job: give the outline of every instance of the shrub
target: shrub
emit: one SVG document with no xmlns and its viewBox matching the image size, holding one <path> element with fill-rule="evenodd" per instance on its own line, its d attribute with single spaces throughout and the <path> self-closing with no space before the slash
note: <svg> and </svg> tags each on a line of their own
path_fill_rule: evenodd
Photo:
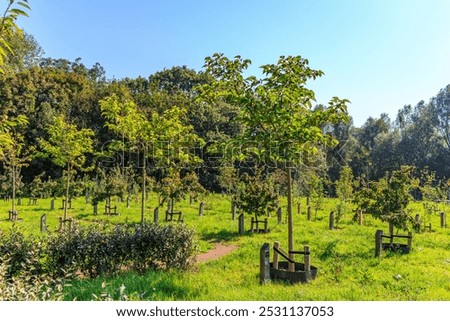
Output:
<svg viewBox="0 0 450 321">
<path fill-rule="evenodd" d="M 14 269 L 11 266 L 11 258 L 7 256 L 2 256 L 0 259 L 0 301 L 41 301 L 49 300 L 54 301 L 59 300 L 63 300 L 63 291 L 64 279 L 59 279 L 55 280 L 46 275 L 36 275 L 32 272 L 25 269 L 18 271 L 17 269 L 15 276 L 11 277 L 9 272 Z"/>
<path fill-rule="evenodd" d="M 5 266 L 6 270 L 4 271 L 5 275 L 8 279 L 16 276 L 26 270 L 27 270 L 30 275 L 37 275 L 43 273 L 43 260 L 45 253 L 44 245 L 41 240 L 32 237 L 26 238 L 20 230 L 15 225 L 14 224 L 9 233 L 0 233 L 0 257 L 8 257 L 8 264 Z"/>
<path fill-rule="evenodd" d="M 120 225 L 109 231 L 105 229 L 93 226 L 86 228 L 76 228 L 69 232 L 60 233 L 50 238 L 47 251 L 48 255 L 48 269 L 55 274 L 80 272 L 87 276 L 93 277 L 117 272 L 123 267 L 135 269 L 141 271 L 152 268 L 172 269 L 170 268 L 188 269 L 191 263 L 191 258 L 195 255 L 196 247 L 194 240 L 194 231 L 183 225 L 161 225 L 146 223 L 133 227 Z"/>
</svg>

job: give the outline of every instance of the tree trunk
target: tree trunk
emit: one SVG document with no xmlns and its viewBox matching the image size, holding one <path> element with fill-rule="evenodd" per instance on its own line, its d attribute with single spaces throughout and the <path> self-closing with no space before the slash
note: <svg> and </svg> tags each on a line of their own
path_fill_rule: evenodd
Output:
<svg viewBox="0 0 450 321">
<path fill-rule="evenodd" d="M 142 186 L 141 205 L 141 224 L 143 224 L 145 220 L 145 214 L 146 194 L 146 154 L 147 150 L 145 144 L 144 146 L 143 151 L 143 155 L 142 174 Z"/>
<path fill-rule="evenodd" d="M 15 209 L 15 205 L 16 187 L 16 166 L 14 165 L 12 165 L 12 179 L 13 183 L 12 188 L 12 210 L 14 213 Z"/>
<path fill-rule="evenodd" d="M 69 193 L 70 179 L 71 165 L 72 164 L 68 163 L 67 174 L 66 191 L 66 198 L 64 208 L 64 220 L 68 219 L 67 218 L 67 211 L 69 200 Z"/>
<path fill-rule="evenodd" d="M 287 171 L 288 196 L 288 205 L 287 209 L 288 219 L 288 244 L 289 258 L 294 261 L 294 254 L 293 254 L 289 252 L 294 251 L 293 226 L 292 203 L 292 181 L 291 164 L 290 162 L 286 165 L 288 166 Z M 292 272 L 295 270 L 295 264 L 293 263 L 289 263 L 288 266 L 288 270 Z"/>
</svg>

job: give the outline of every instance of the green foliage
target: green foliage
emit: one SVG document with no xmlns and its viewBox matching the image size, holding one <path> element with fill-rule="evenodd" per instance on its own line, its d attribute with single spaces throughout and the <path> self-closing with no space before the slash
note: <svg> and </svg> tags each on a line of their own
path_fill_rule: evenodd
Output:
<svg viewBox="0 0 450 321">
<path fill-rule="evenodd" d="M 120 168 L 116 166 L 112 168 L 99 168 L 97 171 L 97 177 L 96 184 L 92 188 L 92 196 L 93 194 L 92 203 L 95 204 L 104 200 L 109 197 L 114 196 L 118 196 L 124 198 L 125 194 L 129 189 L 128 182 L 128 175 L 123 173 Z"/>
<path fill-rule="evenodd" d="M 338 198 L 339 199 L 345 202 L 350 201 L 352 201 L 351 200 L 353 196 L 353 188 L 354 186 L 352 170 L 349 166 L 345 166 L 341 168 L 339 180 L 336 183 L 336 194 Z"/>
<path fill-rule="evenodd" d="M 240 177 L 240 181 L 238 185 L 235 201 L 237 208 L 245 212 L 256 217 L 264 215 L 268 212 L 274 212 L 278 207 L 278 197 L 269 181 L 265 177 L 259 169 L 254 175 L 250 175 L 247 173 L 243 173 Z"/>
<path fill-rule="evenodd" d="M 390 223 L 395 227 L 402 230 L 407 230 L 411 228 L 415 228 L 415 224 L 413 219 L 406 210 L 409 203 L 412 199 L 411 191 L 417 187 L 418 181 L 412 177 L 414 168 L 409 166 L 402 166 L 400 169 L 387 174 L 384 178 L 377 182 L 373 182 L 369 196 L 371 199 L 368 204 L 367 210 L 377 218 Z"/>
<path fill-rule="evenodd" d="M 349 203 L 353 200 L 353 190 L 354 184 L 352 171 L 349 166 L 345 166 L 341 168 L 339 180 L 335 183 L 336 187 L 336 192 L 339 202 L 337 203 L 335 219 L 337 225 L 345 213 L 349 211 L 350 209 Z"/>
<path fill-rule="evenodd" d="M 27 237 L 14 225 L 7 234 L 0 233 L 0 257 L 8 263 L 3 267 L 7 267 L 3 272 L 5 277 L 10 280 L 24 272 L 34 275 L 42 274 L 44 270 L 43 261 L 45 248 L 41 240 L 31 237 Z"/>
<path fill-rule="evenodd" d="M 64 279 L 54 279 L 46 275 L 37 275 L 30 271 L 20 271 L 12 280 L 8 276 L 9 270 L 11 270 L 9 258 L 0 257 L 0 301 L 61 301 L 64 297 L 63 291 L 64 283 Z"/>
<path fill-rule="evenodd" d="M 318 211 L 322 209 L 324 202 L 325 197 L 324 194 L 324 189 L 323 178 L 322 178 L 315 174 L 315 175 L 311 176 L 308 184 L 309 186 L 309 196 L 316 215 Z"/>
<path fill-rule="evenodd" d="M 0 18 L 0 73 L 4 72 L 2 68 L 6 57 L 14 52 L 14 49 L 11 43 L 11 39 L 15 37 L 23 37 L 23 33 L 21 29 L 15 23 L 17 19 L 21 16 L 28 16 L 26 10 L 31 10 L 28 4 L 28 0 L 25 0 L 16 2 L 16 0 L 9 0 L 7 6 L 3 14 Z"/>
<path fill-rule="evenodd" d="M 320 127 L 327 123 L 334 123 L 348 119 L 346 108 L 347 99 L 342 100 L 335 97 L 330 100 L 328 107 L 319 109 L 312 109 L 312 103 L 315 99 L 314 92 L 305 87 L 307 81 L 324 75 L 322 71 L 311 69 L 308 65 L 308 60 L 298 56 L 281 56 L 276 64 L 263 65 L 261 69 L 265 77 L 258 79 L 254 76 L 244 77 L 243 74 L 252 62 L 248 59 L 243 59 L 238 55 L 232 61 L 220 53 L 205 59 L 206 72 L 216 79 L 210 84 L 206 84 L 198 88 L 202 100 L 209 102 L 222 100 L 240 107 L 241 112 L 238 118 L 245 128 L 243 134 L 236 137 L 234 141 L 240 148 L 244 142 L 252 144 L 251 152 L 259 159 L 286 162 L 293 162 L 304 152 L 314 153 L 317 149 L 316 144 L 330 145 L 337 143 L 332 137 L 323 133 Z M 246 157 L 243 153 L 234 157 Z"/>
<path fill-rule="evenodd" d="M 86 154 L 93 152 L 92 140 L 93 132 L 91 129 L 84 129 L 78 130 L 75 125 L 68 123 L 63 115 L 61 115 L 53 118 L 53 124 L 48 126 L 47 131 L 49 138 L 45 140 L 41 138 L 38 139 L 39 144 L 43 151 L 39 156 L 48 157 L 58 166 L 63 167 L 68 167 L 69 171 L 73 169 L 77 169 L 82 170 L 86 160 Z"/>
<path fill-rule="evenodd" d="M 71 231 L 67 231 L 58 234 L 49 239 L 47 247 L 48 263 L 48 268 L 52 273 L 73 272 L 77 271 L 91 277 L 116 273 L 122 268 L 135 269 L 141 271 L 151 268 L 170 269 L 188 269 L 192 263 L 192 259 L 196 251 L 196 245 L 193 238 L 195 232 L 183 225 L 161 225 L 144 223 L 134 227 L 123 225 L 118 225 L 111 231 L 91 225 L 87 228 L 78 227 Z"/>
</svg>

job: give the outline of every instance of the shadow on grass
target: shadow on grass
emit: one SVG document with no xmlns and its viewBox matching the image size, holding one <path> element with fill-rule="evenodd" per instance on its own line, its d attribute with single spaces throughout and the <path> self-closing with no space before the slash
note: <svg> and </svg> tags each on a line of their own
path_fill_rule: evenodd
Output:
<svg viewBox="0 0 450 321">
<path fill-rule="evenodd" d="M 202 235 L 201 239 L 205 241 L 214 242 L 218 242 L 225 241 L 225 242 L 234 240 L 238 238 L 239 234 L 235 232 L 232 232 L 228 230 L 223 229 L 219 231 L 212 233 L 207 233 Z"/>
</svg>

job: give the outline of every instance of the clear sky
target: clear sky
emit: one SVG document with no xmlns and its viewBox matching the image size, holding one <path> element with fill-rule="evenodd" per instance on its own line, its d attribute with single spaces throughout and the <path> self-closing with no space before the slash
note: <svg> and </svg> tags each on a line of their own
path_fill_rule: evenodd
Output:
<svg viewBox="0 0 450 321">
<path fill-rule="evenodd" d="M 205 57 L 219 51 L 229 57 L 239 55 L 252 60 L 253 66 L 249 73 L 258 75 L 258 66 L 268 63 L 275 63 L 280 55 L 300 55 L 309 60 L 311 67 L 325 71 L 324 77 L 311 83 L 310 87 L 315 90 L 318 103 L 327 103 L 332 96 L 350 99 L 349 112 L 359 127 L 369 116 L 376 117 L 385 112 L 394 120 L 398 109 L 407 104 L 415 105 L 421 100 L 427 101 L 450 83 L 450 1 L 445 0 L 130 0 L 28 0 L 32 9 L 29 18 L 21 18 L 19 24 L 39 42 L 49 57 L 73 60 L 79 57 L 89 67 L 98 62 L 105 68 L 108 78 L 147 76 L 165 68 L 185 65 L 196 70 L 201 70 Z"/>
</svg>

